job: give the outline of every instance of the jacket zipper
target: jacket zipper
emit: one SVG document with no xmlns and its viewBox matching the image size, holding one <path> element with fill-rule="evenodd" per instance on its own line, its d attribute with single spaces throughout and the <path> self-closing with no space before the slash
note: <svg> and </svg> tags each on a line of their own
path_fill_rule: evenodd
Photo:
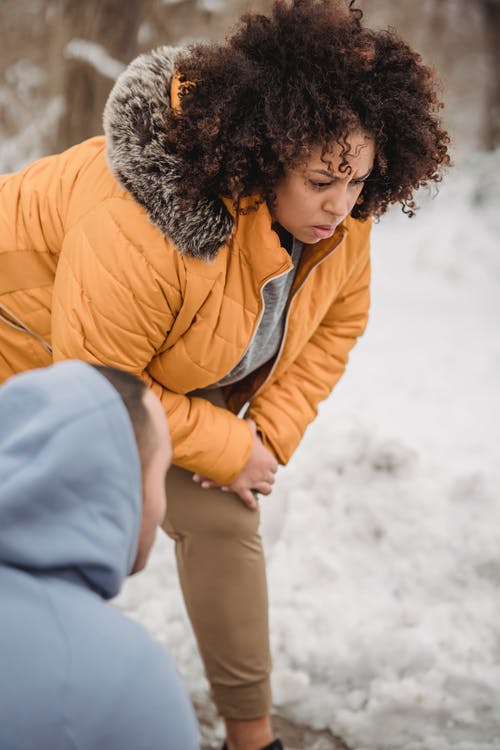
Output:
<svg viewBox="0 0 500 750">
<path fill-rule="evenodd" d="M 42 337 L 23 323 L 21 319 L 16 316 L 12 311 L 2 304 L 0 304 L 0 320 L 1 320 L 14 329 L 32 336 L 40 343 L 49 354 L 52 354 L 52 349 L 48 342 Z"/>
<path fill-rule="evenodd" d="M 285 275 L 293 270 L 293 264 L 290 268 L 266 280 L 262 285 L 259 290 L 262 306 L 260 313 L 248 344 L 242 355 L 225 376 L 221 380 L 228 376 L 240 361 L 243 359 L 250 348 L 257 332 L 261 321 L 265 311 L 265 307 L 263 291 L 269 283 Z"/>
<path fill-rule="evenodd" d="M 334 248 L 322 258 L 314 265 L 312 267 L 303 281 L 293 294 L 289 301 L 288 308 L 286 313 L 284 330 L 280 346 L 273 364 L 266 378 L 259 387 L 248 399 L 249 401 L 257 396 L 268 382 L 275 370 L 281 356 L 285 341 L 289 323 L 290 313 L 294 300 L 305 284 L 311 275 L 313 271 L 334 254 L 334 253 L 342 244 L 345 238 L 345 232 L 344 235 Z M 262 288 L 263 290 L 265 283 Z"/>
</svg>

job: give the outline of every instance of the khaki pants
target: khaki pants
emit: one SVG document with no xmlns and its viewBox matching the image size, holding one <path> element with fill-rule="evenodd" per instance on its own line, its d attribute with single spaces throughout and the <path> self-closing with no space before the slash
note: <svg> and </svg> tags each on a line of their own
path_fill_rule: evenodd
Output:
<svg viewBox="0 0 500 750">
<path fill-rule="evenodd" d="M 204 490 L 192 481 L 192 474 L 174 465 L 167 476 L 167 512 L 163 528 L 175 541 L 178 572 L 186 606 L 197 640 L 214 701 L 222 717 L 234 719 L 252 719 L 268 714 L 271 708 L 270 679 L 271 664 L 269 644 L 267 591 L 265 566 L 259 529 L 259 513 L 249 511 L 237 496 L 217 490 Z M 223 405 L 219 391 L 198 393 L 219 406 Z"/>
</svg>

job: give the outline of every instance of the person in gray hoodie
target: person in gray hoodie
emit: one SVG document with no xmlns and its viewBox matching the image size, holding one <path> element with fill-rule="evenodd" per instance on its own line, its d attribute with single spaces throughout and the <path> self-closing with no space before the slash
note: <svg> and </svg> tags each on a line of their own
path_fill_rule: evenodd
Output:
<svg viewBox="0 0 500 750">
<path fill-rule="evenodd" d="M 157 527 L 165 511 L 165 474 L 170 461 L 170 440 L 163 410 L 153 393 L 131 374 L 74 361 L 68 361 L 11 378 L 0 390 L 0 749 L 8 750 L 196 750 L 200 745 L 194 712 L 173 665 L 161 645 L 142 628 L 105 602 L 118 594 L 126 577 L 145 565 Z"/>
</svg>

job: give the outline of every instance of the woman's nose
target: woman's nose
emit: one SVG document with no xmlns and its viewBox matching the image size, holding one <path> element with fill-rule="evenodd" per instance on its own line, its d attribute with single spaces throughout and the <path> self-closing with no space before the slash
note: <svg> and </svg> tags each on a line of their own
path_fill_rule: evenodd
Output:
<svg viewBox="0 0 500 750">
<path fill-rule="evenodd" d="M 324 211 L 329 214 L 336 217 L 342 218 L 348 214 L 352 207 L 349 204 L 347 185 L 337 184 L 339 185 L 332 186 L 324 197 L 323 208 Z"/>
</svg>

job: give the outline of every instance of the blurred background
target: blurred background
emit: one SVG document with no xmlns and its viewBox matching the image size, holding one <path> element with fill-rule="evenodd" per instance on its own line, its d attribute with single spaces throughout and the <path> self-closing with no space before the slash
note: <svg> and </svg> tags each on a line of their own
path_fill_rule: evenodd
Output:
<svg viewBox="0 0 500 750">
<path fill-rule="evenodd" d="M 18 168 L 20 160 L 26 162 L 42 154 L 60 150 L 100 132 L 103 105 L 113 81 L 124 65 L 140 52 L 162 44 L 184 44 L 199 39 L 221 40 L 241 14 L 250 9 L 269 9 L 271 0 L 85 0 L 0 0 L 0 169 L 5 172 Z M 445 118 L 452 132 L 455 154 L 458 159 L 472 149 L 492 149 L 500 143 L 500 0 L 370 0 L 359 0 L 368 24 L 378 27 L 394 26 L 438 70 L 443 82 L 446 104 Z"/>
<path fill-rule="evenodd" d="M 500 528 L 499 398 L 500 228 L 500 0 L 358 0 L 369 26 L 394 28 L 436 68 L 443 83 L 444 118 L 452 137 L 455 166 L 437 191 L 420 190 L 421 211 L 410 221 L 395 207 L 373 232 L 372 312 L 368 332 L 353 352 L 347 374 L 324 405 L 268 502 L 262 503 L 263 535 L 267 555 L 273 639 L 275 722 L 289 750 L 500 750 L 500 627 L 498 615 Z M 44 154 L 59 151 L 101 131 L 102 108 L 115 78 L 135 55 L 158 45 L 222 39 L 245 10 L 270 8 L 266 0 L 0 0 L 0 172 L 13 171 Z M 161 534 L 148 570 L 128 582 L 117 604 L 142 623 L 171 651 L 193 698 L 202 724 L 204 750 L 221 747 L 223 733 L 210 706 L 207 684 L 181 601 L 170 542 Z"/>
</svg>

